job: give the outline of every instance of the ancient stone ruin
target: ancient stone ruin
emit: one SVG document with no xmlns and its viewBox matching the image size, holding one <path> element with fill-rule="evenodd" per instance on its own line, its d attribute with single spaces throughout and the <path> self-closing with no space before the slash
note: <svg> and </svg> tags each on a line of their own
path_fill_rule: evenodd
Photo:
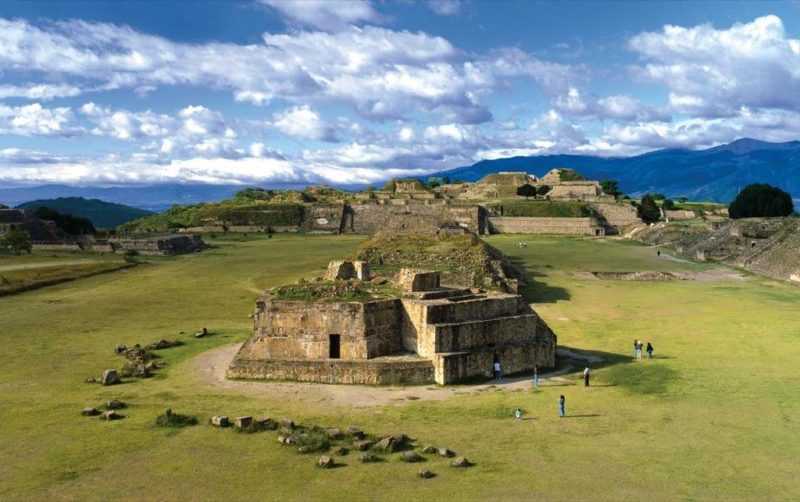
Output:
<svg viewBox="0 0 800 502">
<path fill-rule="evenodd" d="M 396 287 L 396 294 L 362 300 L 300 299 L 279 299 L 269 292 L 257 301 L 254 318 L 254 332 L 233 360 L 227 372 L 228 378 L 292 380 L 329 383 L 372 384 L 454 383 L 472 378 L 492 376 L 492 363 L 499 360 L 506 374 L 530 371 L 536 363 L 541 367 L 554 367 L 555 361 L 556 335 L 517 293 L 479 292 L 474 289 L 442 286 L 440 272 L 401 269 L 394 283 L 383 287 L 388 291 Z M 369 273 L 362 262 L 334 261 L 329 266 L 324 280 L 345 284 L 367 280 Z"/>
</svg>

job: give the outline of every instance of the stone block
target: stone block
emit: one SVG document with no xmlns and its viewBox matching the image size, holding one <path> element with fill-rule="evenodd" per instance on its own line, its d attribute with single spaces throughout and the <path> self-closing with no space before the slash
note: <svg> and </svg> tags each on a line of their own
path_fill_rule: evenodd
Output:
<svg viewBox="0 0 800 502">
<path fill-rule="evenodd" d="M 362 281 L 367 281 L 371 280 L 371 276 L 369 266 L 367 262 L 361 261 L 354 261 L 353 264 L 356 278 Z"/>
<path fill-rule="evenodd" d="M 120 382 L 120 378 L 118 373 L 116 369 L 106 369 L 103 373 L 101 379 L 101 383 L 104 385 L 111 385 L 116 384 Z"/>
<path fill-rule="evenodd" d="M 243 429 L 249 427 L 251 424 L 253 419 L 252 416 L 239 416 L 241 417 L 236 417 L 234 423 L 237 428 Z"/>
<path fill-rule="evenodd" d="M 352 262 L 344 260 L 336 260 L 329 263 L 324 279 L 328 281 L 345 280 L 356 278 L 356 271 Z"/>
<path fill-rule="evenodd" d="M 440 273 L 432 271 L 419 271 L 405 268 L 400 270 L 399 281 L 401 287 L 404 292 L 412 292 L 429 291 L 434 290 L 440 287 Z"/>
<path fill-rule="evenodd" d="M 213 416 L 211 420 L 211 424 L 217 427 L 227 427 L 230 425 L 229 418 L 226 416 Z"/>
</svg>

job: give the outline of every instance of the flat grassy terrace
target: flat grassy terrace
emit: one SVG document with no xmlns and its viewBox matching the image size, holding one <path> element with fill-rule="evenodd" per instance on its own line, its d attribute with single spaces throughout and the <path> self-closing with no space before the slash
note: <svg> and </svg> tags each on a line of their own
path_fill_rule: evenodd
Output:
<svg viewBox="0 0 800 502">
<path fill-rule="evenodd" d="M 190 358 L 205 351 L 247 339 L 255 297 L 265 288 L 317 275 L 329 261 L 351 254 L 363 237 L 279 235 L 272 237 L 217 237 L 214 249 L 186 256 L 155 259 L 137 267 L 0 298 L 0 344 L 4 357 L 0 372 L 0 499 L 5 500 L 543 500 L 796 500 L 800 494 L 796 460 L 800 457 L 800 398 L 796 363 L 800 358 L 800 287 L 760 278 L 651 282 L 591 280 L 576 272 L 652 270 L 698 272 L 710 267 L 657 259 L 654 250 L 627 242 L 560 237 L 491 236 L 487 241 L 513 257 L 537 281 L 526 294 L 558 335 L 560 345 L 602 356 L 605 362 L 595 365 L 593 387 L 584 391 L 576 376 L 533 390 L 469 392 L 439 401 L 421 399 L 375 408 L 342 407 L 291 399 L 270 400 L 207 386 L 191 367 Z M 354 454 L 342 458 L 345 467 L 329 470 L 315 468 L 316 455 L 302 455 L 278 444 L 274 433 L 241 434 L 204 425 L 211 415 L 289 416 L 301 423 L 343 427 L 353 424 L 375 433 L 403 432 L 425 443 L 448 446 L 477 464 L 460 471 L 433 457 L 423 464 L 439 475 L 430 481 L 415 477 L 420 464 L 405 464 L 394 458 L 378 464 L 360 464 Z M 152 378 L 110 387 L 82 383 L 86 377 L 123 363 L 112 351 L 117 344 L 149 343 L 162 338 L 183 340 L 186 345 L 159 351 L 166 366 Z M 79 416 L 83 406 L 97 406 L 114 397 L 130 403 L 123 420 L 108 422 Z M 158 429 L 152 423 L 166 408 L 199 417 L 203 425 L 179 429 Z M 654 343 L 657 359 L 634 362 L 630 356 L 634 337 Z M 569 418 L 556 417 L 557 395 L 566 395 Z M 214 335 L 196 340 L 190 333 L 205 325 Z M 511 418 L 516 407 L 524 408 L 526 421 Z M 520 239 L 528 242 L 527 249 L 514 246 Z"/>
</svg>

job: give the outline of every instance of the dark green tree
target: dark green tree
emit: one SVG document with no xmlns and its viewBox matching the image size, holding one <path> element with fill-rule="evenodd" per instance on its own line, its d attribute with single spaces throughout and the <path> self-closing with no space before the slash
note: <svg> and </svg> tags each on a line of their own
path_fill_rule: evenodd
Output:
<svg viewBox="0 0 800 502">
<path fill-rule="evenodd" d="M 24 251 L 30 253 L 32 249 L 32 242 L 28 233 L 22 230 L 16 229 L 10 231 L 1 238 L 0 239 L 0 249 L 9 249 L 17 255 L 19 255 Z"/>
<path fill-rule="evenodd" d="M 638 207 L 638 215 L 644 222 L 649 223 L 655 222 L 660 219 L 661 213 L 659 208 L 652 195 L 646 193 L 642 198 Z"/>
<path fill-rule="evenodd" d="M 441 181 L 443 185 L 444 184 L 450 184 L 450 180 L 449 176 L 444 176 Z"/>
<path fill-rule="evenodd" d="M 653 193 L 652 196 L 653 199 L 659 201 L 657 200 L 662 200 L 666 199 L 666 196 L 664 194 L 660 193 Z"/>
<path fill-rule="evenodd" d="M 729 207 L 729 214 L 731 218 L 764 217 L 773 217 L 788 216 L 792 214 L 794 209 L 791 196 L 786 192 L 776 187 L 766 184 L 752 184 L 745 187 L 737 196 Z"/>
<path fill-rule="evenodd" d="M 545 196 L 551 189 L 551 187 L 547 185 L 539 185 L 537 188 L 537 195 L 541 196 Z"/>
<path fill-rule="evenodd" d="M 76 217 L 70 214 L 61 213 L 50 208 L 43 206 L 37 209 L 33 212 L 38 218 L 55 222 L 56 227 L 68 234 L 73 235 L 93 234 L 97 231 L 89 219 L 80 217 Z"/>
<path fill-rule="evenodd" d="M 604 193 L 608 195 L 614 196 L 616 198 L 623 194 L 619 189 L 617 180 L 607 179 L 600 181 L 600 185 Z"/>
<path fill-rule="evenodd" d="M 674 201 L 670 199 L 665 199 L 662 203 L 662 208 L 665 210 L 674 210 L 676 206 L 675 205 Z"/>
<path fill-rule="evenodd" d="M 526 198 L 537 195 L 537 190 L 535 186 L 526 184 L 519 186 L 516 190 L 516 194 L 519 196 L 523 196 Z"/>
</svg>

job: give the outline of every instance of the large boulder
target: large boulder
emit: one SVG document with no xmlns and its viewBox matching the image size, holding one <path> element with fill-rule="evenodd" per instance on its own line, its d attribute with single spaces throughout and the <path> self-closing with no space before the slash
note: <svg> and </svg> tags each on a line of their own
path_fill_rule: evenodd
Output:
<svg viewBox="0 0 800 502">
<path fill-rule="evenodd" d="M 330 468 L 334 466 L 334 462 L 333 458 L 327 455 L 322 455 L 318 461 L 318 466 L 324 468 Z"/>
<path fill-rule="evenodd" d="M 424 460 L 424 458 L 413 451 L 405 451 L 400 454 L 401 460 L 412 463 L 419 462 Z"/>
<path fill-rule="evenodd" d="M 116 369 L 106 369 L 103 373 L 101 379 L 101 383 L 104 385 L 111 385 L 120 383 L 120 378 L 118 373 Z"/>
</svg>

